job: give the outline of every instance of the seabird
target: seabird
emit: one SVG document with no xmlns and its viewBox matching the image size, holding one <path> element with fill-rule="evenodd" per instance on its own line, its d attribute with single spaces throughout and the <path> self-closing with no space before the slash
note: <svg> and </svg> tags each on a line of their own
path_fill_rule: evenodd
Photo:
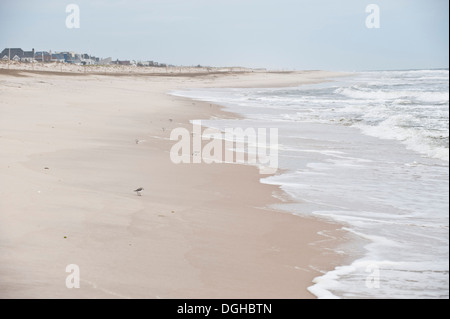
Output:
<svg viewBox="0 0 450 319">
<path fill-rule="evenodd" d="M 145 188 L 141 187 L 133 191 L 136 192 L 138 196 L 141 196 L 140 192 L 144 190 L 144 189 Z"/>
</svg>

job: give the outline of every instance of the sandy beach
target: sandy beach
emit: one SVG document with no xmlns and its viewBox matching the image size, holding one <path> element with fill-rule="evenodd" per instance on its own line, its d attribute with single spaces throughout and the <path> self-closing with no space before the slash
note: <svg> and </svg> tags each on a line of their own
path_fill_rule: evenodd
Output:
<svg viewBox="0 0 450 319">
<path fill-rule="evenodd" d="M 279 203 L 283 195 L 278 187 L 261 184 L 259 170 L 253 166 L 222 164 L 173 164 L 170 159 L 170 150 L 174 142 L 169 140 L 171 130 L 178 127 L 192 128 L 189 120 L 236 117 L 216 105 L 175 97 L 168 94 L 172 90 L 206 87 L 281 87 L 320 82 L 337 74 L 323 71 L 285 72 L 246 71 L 232 72 L 180 72 L 176 74 L 144 74 L 127 70 L 119 74 L 102 72 L 62 72 L 57 66 L 53 72 L 5 69 L 0 69 L 0 282 L 0 298 L 315 298 L 307 290 L 314 278 L 340 264 L 343 259 L 333 249 L 345 239 L 340 225 L 292 215 L 270 209 L 269 205 Z M 80 288 L 67 289 L 66 284 L 66 267 L 72 263 L 80 268 Z M 132 191 L 143 186 L 142 197 Z"/>
</svg>

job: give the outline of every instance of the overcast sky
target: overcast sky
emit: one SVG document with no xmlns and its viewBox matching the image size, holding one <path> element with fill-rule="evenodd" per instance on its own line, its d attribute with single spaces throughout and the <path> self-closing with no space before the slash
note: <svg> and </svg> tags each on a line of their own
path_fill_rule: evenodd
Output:
<svg viewBox="0 0 450 319">
<path fill-rule="evenodd" d="M 352 71 L 357 70 L 439 68 L 448 68 L 449 52 L 449 0 L 443 0 L 199 0 L 0 0 L 0 50 L 6 47 L 20 47 L 25 50 L 77 51 L 103 57 L 124 59 L 151 60 L 179 65 L 196 65 L 264 67 L 274 69 L 318 69 Z M 73 3 L 78 5 L 80 10 L 80 28 L 66 28 L 66 6 Z M 380 10 L 380 28 L 366 28 L 366 5 L 377 4 Z"/>
</svg>

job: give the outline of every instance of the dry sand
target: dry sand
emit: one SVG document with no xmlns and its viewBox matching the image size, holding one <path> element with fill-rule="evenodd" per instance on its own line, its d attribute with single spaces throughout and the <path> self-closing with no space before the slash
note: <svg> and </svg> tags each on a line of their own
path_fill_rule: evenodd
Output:
<svg viewBox="0 0 450 319">
<path fill-rule="evenodd" d="M 174 142 L 169 140 L 171 128 L 180 127 L 190 128 L 189 120 L 236 116 L 214 105 L 174 97 L 167 94 L 169 90 L 196 87 L 274 87 L 321 81 L 336 74 L 323 72 L 270 73 L 264 72 L 154 76 L 73 75 L 62 73 L 15 71 L 2 69 L 0 76 L 0 298 L 313 298 L 306 288 L 312 284 L 312 279 L 339 264 L 342 258 L 332 251 L 342 237 L 337 225 L 275 211 L 266 207 L 279 201 L 271 195 L 282 192 L 276 187 L 258 183 L 261 176 L 256 167 L 224 164 L 172 164 L 168 153 Z M 66 267 L 71 263 L 80 267 L 81 288 L 66 288 Z M 146 189 L 137 197 L 133 190 L 141 186 Z"/>
</svg>

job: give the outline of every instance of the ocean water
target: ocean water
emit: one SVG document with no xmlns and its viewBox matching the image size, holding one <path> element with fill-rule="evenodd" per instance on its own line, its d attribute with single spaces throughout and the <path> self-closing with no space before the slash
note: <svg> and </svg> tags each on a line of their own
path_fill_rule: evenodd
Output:
<svg viewBox="0 0 450 319">
<path fill-rule="evenodd" d="M 232 127 L 251 127 L 278 128 L 279 140 L 279 173 L 269 177 L 262 176 L 262 182 L 279 186 L 296 202 L 276 207 L 298 215 L 311 215 L 340 223 L 351 234 L 352 242 L 337 249 L 351 261 L 316 278 L 309 290 L 320 298 L 449 298 L 449 70 L 413 70 L 409 71 L 379 71 L 358 73 L 344 78 L 336 78 L 324 83 L 291 88 L 263 89 L 206 89 L 177 92 L 173 94 L 225 105 L 231 111 L 244 115 L 245 120 L 204 120 L 203 125 L 220 129 Z"/>
</svg>

